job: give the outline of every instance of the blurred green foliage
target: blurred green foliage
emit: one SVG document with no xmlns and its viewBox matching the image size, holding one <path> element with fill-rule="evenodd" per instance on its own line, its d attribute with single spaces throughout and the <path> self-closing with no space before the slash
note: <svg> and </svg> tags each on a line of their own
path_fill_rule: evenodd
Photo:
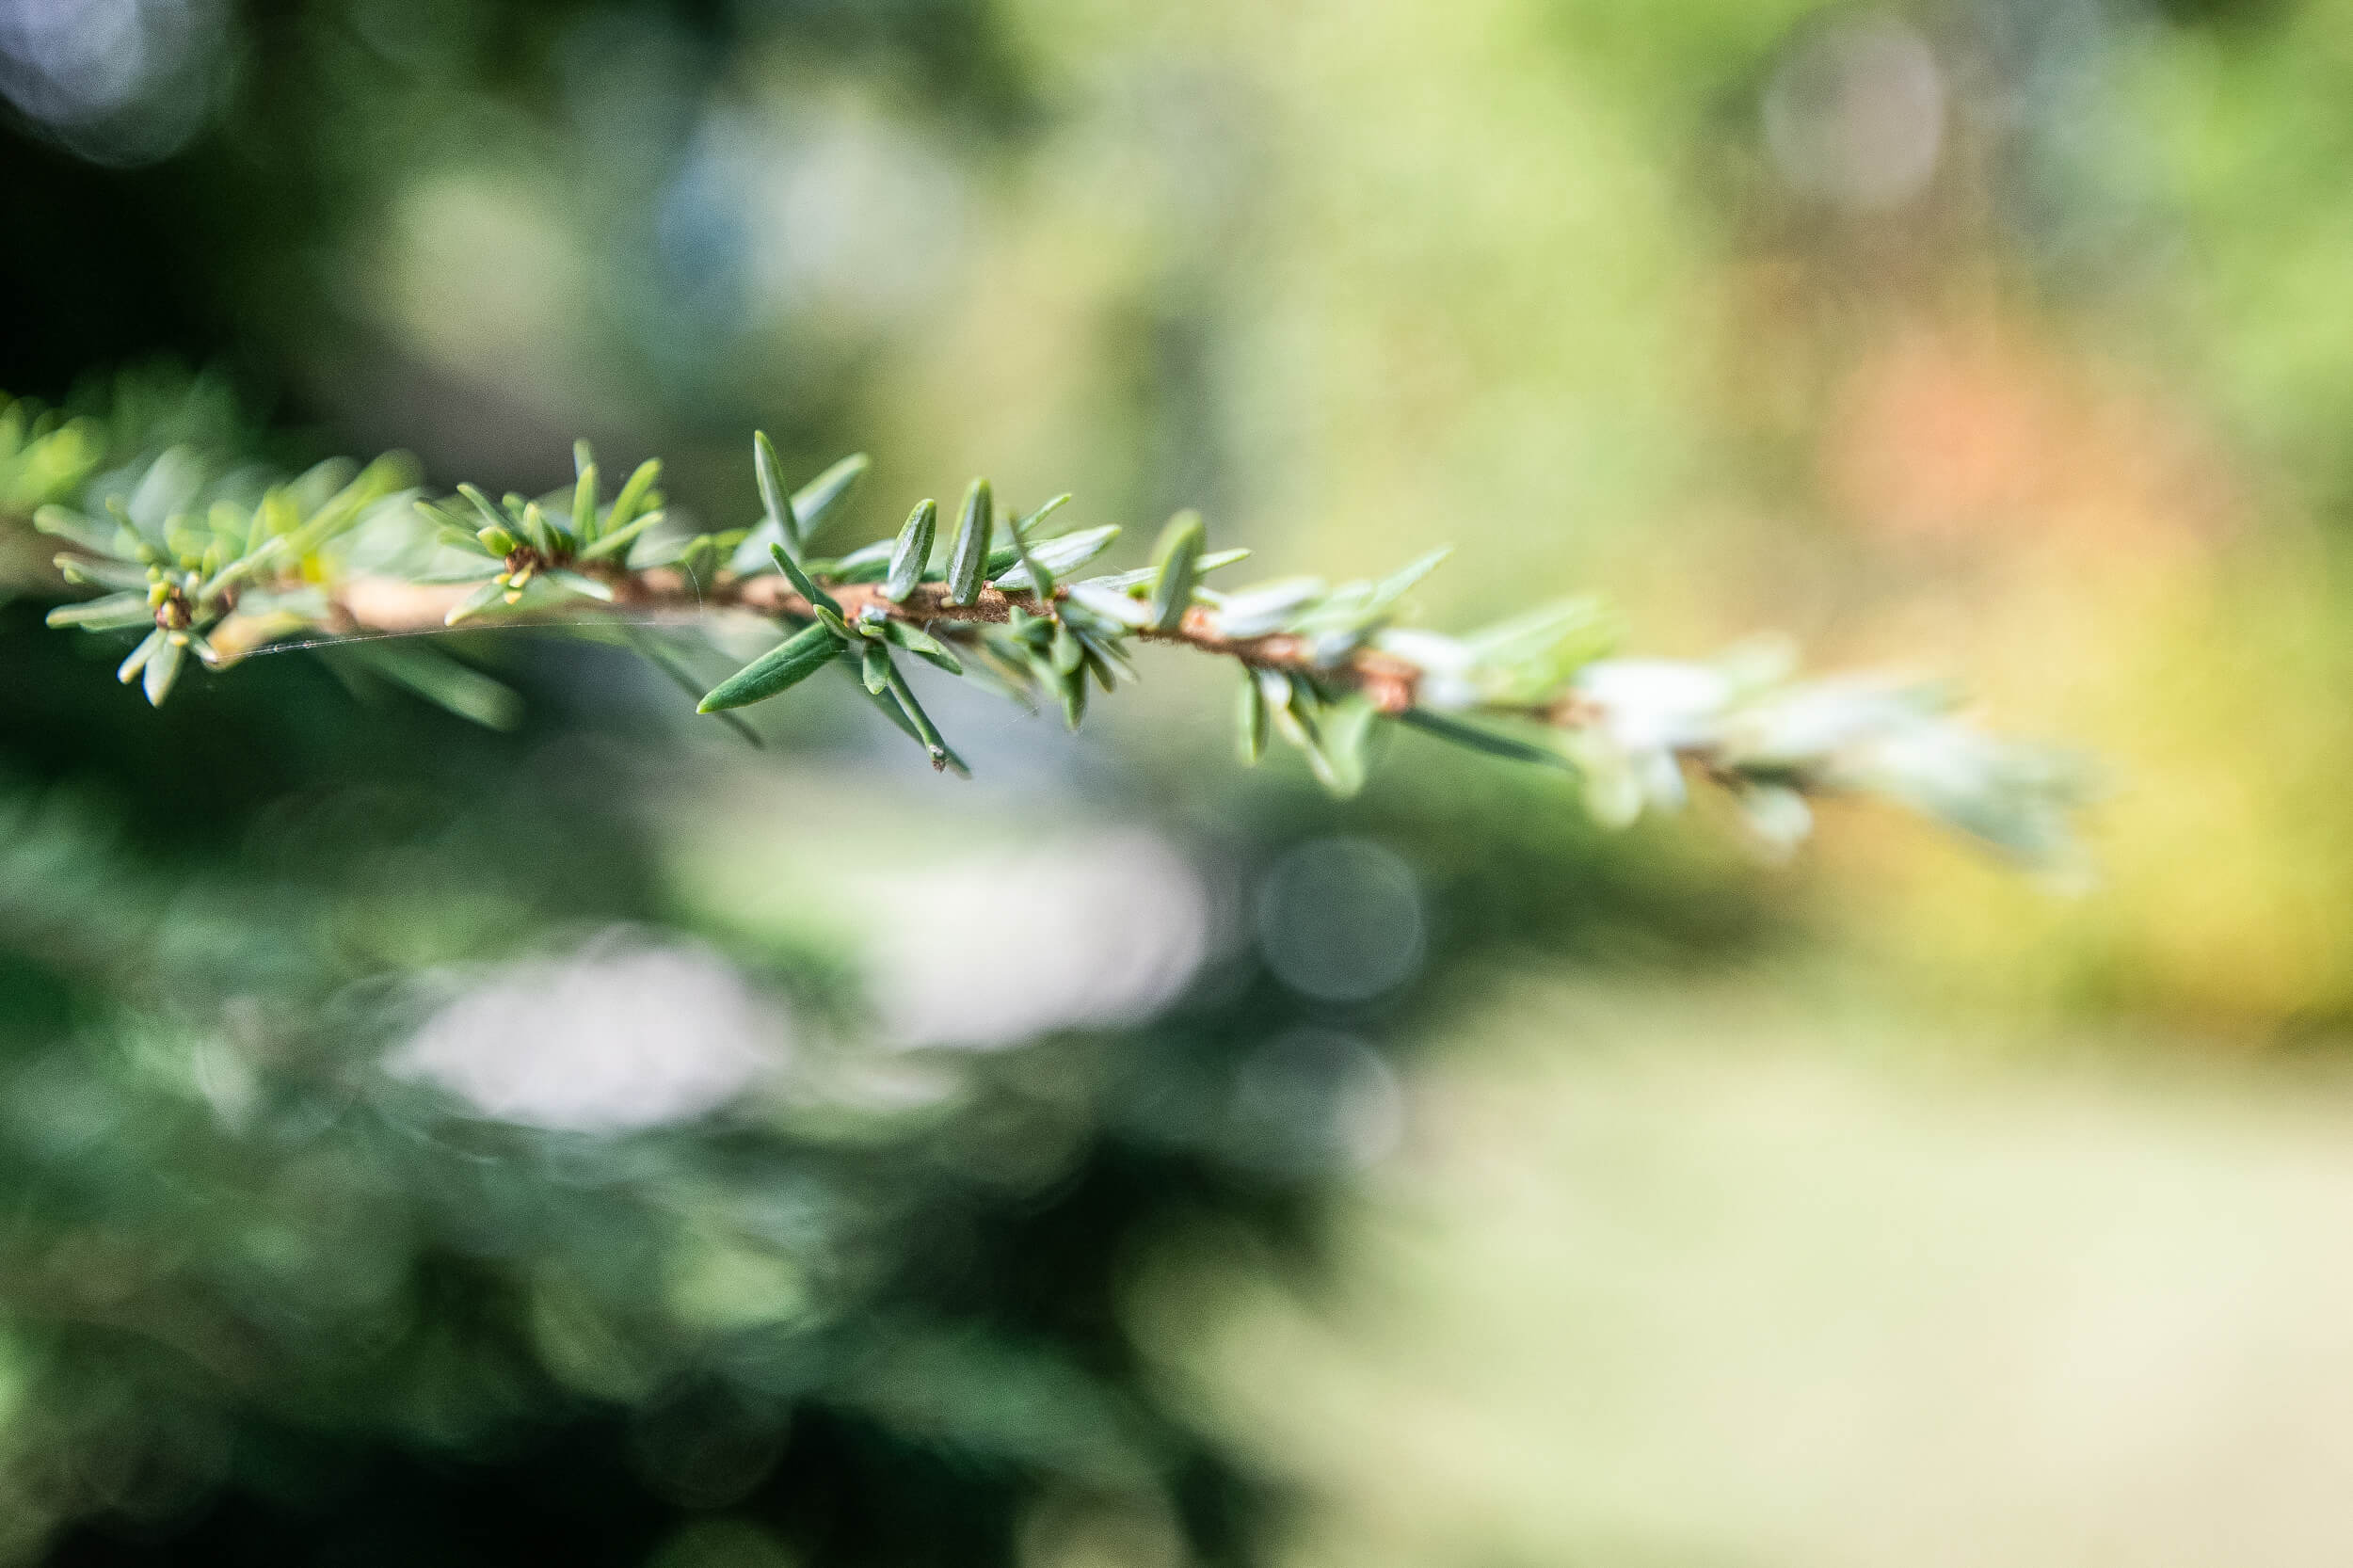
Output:
<svg viewBox="0 0 2353 1568">
<path fill-rule="evenodd" d="M 177 399 L 199 443 L 294 468 L 329 451 L 411 447 L 431 477 L 546 489 L 578 430 L 624 469 L 656 449 L 681 507 L 756 516 L 739 433 L 770 428 L 790 473 L 872 443 L 887 494 L 936 492 L 985 464 L 1023 495 L 1066 479 L 1106 519 L 1195 505 L 1278 569 L 1371 570 L 1450 536 L 1461 621 L 1494 618 L 1493 586 L 1609 584 L 1647 644 L 1705 648 L 1761 620 L 1856 657 L 1900 653 L 1969 672 L 2013 724 L 2089 738 L 2124 779 L 2100 836 L 2106 888 L 2066 904 L 1850 816 L 1804 868 L 1761 874 L 1722 833 L 1596 833 L 1558 786 L 1399 735 L 1400 761 L 1346 806 L 1226 769 L 1223 702 L 1174 669 L 1098 748 L 994 745 L 1006 786 L 959 802 L 880 782 L 855 707 L 796 712 L 759 760 L 678 728 L 675 694 L 620 657 L 557 662 L 491 632 L 446 644 L 526 699 L 509 733 L 461 723 L 362 664 L 266 658 L 154 713 L 113 681 L 114 655 L 44 630 L 46 550 L 0 572 L 0 1553 L 29 1562 L 1073 1563 L 1105 1539 L 1132 1560 L 1251 1561 L 1289 1502 L 1135 1347 L 1125 1304 L 1165 1237 L 1241 1224 L 1310 1267 L 1325 1197 L 1396 1115 L 1388 1061 L 1514 962 L 1677 968 L 1833 941 L 1935 998 L 2185 1019 L 2268 1041 L 2337 1027 L 2353 1008 L 2342 639 L 2347 227 L 2333 162 L 2353 72 L 2339 0 L 2232 6 L 1977 0 L 1897 8 L 1555 0 L 1158 7 L 1051 0 L 740 0 L 675 6 L 309 0 L 1 8 L 3 385 L 46 397 L 160 353 L 216 369 Z M 1098 934 L 1190 887 L 1193 961 L 1128 1012 L 1082 1000 Z M 920 980 L 971 959 L 1001 1035 L 876 1042 Z M 563 1049 L 641 1037 L 778 1050 L 770 1077 L 696 1080 Z M 1008 949 L 989 911 L 1016 887 L 1064 920 L 1054 952 Z M 902 900 L 933 919 L 927 946 L 895 953 L 837 907 Z M 135 18 L 150 70 L 101 27 L 39 31 L 26 17 Z M 517 1101 L 533 1061 L 562 1096 Z M 565 1007 L 509 1009 L 526 981 Z"/>
</svg>

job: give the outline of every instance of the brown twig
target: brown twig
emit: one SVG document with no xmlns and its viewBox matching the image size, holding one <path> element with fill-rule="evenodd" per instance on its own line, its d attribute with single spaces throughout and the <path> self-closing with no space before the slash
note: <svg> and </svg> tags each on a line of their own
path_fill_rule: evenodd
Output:
<svg viewBox="0 0 2353 1568">
<path fill-rule="evenodd" d="M 1195 605 L 1176 631 L 1142 631 L 1138 636 L 1237 660 L 1252 667 L 1305 673 L 1328 685 L 1358 689 L 1385 712 L 1398 713 L 1413 708 L 1420 671 L 1406 661 L 1372 648 L 1356 648 L 1330 664 L 1317 663 L 1309 640 L 1285 632 L 1236 640 L 1218 633 L 1211 611 Z M 812 607 L 782 576 L 721 576 L 703 584 L 674 568 L 651 568 L 605 577 L 615 595 L 611 607 L 584 598 L 564 606 L 566 619 L 604 610 L 695 613 L 731 609 L 770 618 L 814 619 Z M 333 598 L 336 630 L 355 635 L 426 633 L 442 630 L 446 614 L 472 591 L 472 584 L 423 585 L 378 578 L 354 578 L 338 586 Z M 819 582 L 851 619 L 875 606 L 891 618 L 920 627 L 1002 624 L 1016 607 L 1035 615 L 1048 612 L 1035 595 L 984 586 L 972 604 L 951 604 L 944 584 L 923 583 L 902 603 L 888 600 L 880 584 Z M 529 624 L 546 612 L 491 613 L 470 625 Z"/>
</svg>

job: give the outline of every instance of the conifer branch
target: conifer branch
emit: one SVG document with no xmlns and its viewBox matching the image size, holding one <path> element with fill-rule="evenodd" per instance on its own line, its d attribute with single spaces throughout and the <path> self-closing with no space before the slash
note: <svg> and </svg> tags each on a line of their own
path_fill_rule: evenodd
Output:
<svg viewBox="0 0 2353 1568">
<path fill-rule="evenodd" d="M 1343 795 L 1363 785 L 1369 740 L 1385 720 L 1471 749 L 1578 773 L 1592 814 L 1612 825 L 1682 804 L 1689 774 L 1726 788 L 1764 842 L 1785 850 L 1810 829 L 1809 795 L 1857 791 L 1890 796 L 2031 861 L 2066 856 L 2081 780 L 2065 760 L 1969 728 L 1940 689 L 1878 678 L 1796 680 L 1785 654 L 1752 647 L 1712 664 L 1609 657 L 1609 626 L 1592 599 L 1567 600 L 1458 637 L 1403 625 L 1407 594 L 1446 554 L 1435 551 L 1380 581 L 1279 580 L 1225 592 L 1208 581 L 1249 552 L 1210 552 L 1197 513 L 1171 520 L 1147 568 L 1080 576 L 1121 532 L 1109 526 L 1049 534 L 1042 526 L 1069 497 L 1001 521 L 987 482 L 975 480 L 945 537 L 936 502 L 919 504 L 896 536 L 832 558 L 807 548 L 869 465 L 854 456 L 793 491 L 764 433 L 751 443 L 763 515 L 744 528 L 702 532 L 666 511 L 658 461 L 639 465 L 609 502 L 593 451 L 578 443 L 573 486 L 536 498 L 421 492 L 404 457 L 326 465 L 274 482 L 185 444 L 123 454 L 124 432 L 18 403 L 0 408 L 0 511 L 24 515 L 68 547 L 55 562 L 69 582 L 106 591 L 52 612 L 52 624 L 140 636 L 119 672 L 159 705 L 192 663 L 219 670 L 276 644 L 331 642 L 381 661 L 374 640 L 501 621 L 559 633 L 581 623 L 700 625 L 728 613 L 773 621 L 784 640 L 701 698 L 701 712 L 721 713 L 770 698 L 838 663 L 939 768 L 966 771 L 898 667 L 903 653 L 959 675 L 979 674 L 1080 726 L 1090 694 L 1136 677 L 1128 650 L 1139 642 L 1182 647 L 1238 665 L 1240 749 L 1254 761 L 1273 735 L 1301 749 L 1319 780 Z M 479 672 L 406 644 L 389 676 L 476 719 L 506 712 Z"/>
</svg>

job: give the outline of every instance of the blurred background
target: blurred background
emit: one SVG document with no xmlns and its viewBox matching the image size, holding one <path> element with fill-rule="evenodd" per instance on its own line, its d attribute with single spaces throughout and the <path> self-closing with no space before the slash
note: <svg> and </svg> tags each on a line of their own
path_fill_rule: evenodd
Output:
<svg viewBox="0 0 2353 1568">
<path fill-rule="evenodd" d="M 334 654 L 266 657 L 154 712 L 110 679 L 120 647 L 40 625 L 63 590 L 24 528 L 0 538 L 0 1562 L 779 1564 L 2329 1564 L 2353 1558 L 2353 5 L 2345 0 L 0 0 L 0 387 L 120 409 L 273 462 L 406 447 L 434 482 L 546 488 L 587 435 L 614 469 L 660 453 L 676 502 L 721 527 L 754 514 L 746 431 L 773 431 L 796 475 L 871 449 L 850 543 L 972 475 L 1142 536 L 1183 504 L 1273 572 L 1375 573 L 1437 542 L 1459 550 L 1419 596 L 1435 627 L 1589 586 L 1609 593 L 1640 649 L 1700 656 L 1760 628 L 1795 633 L 1816 663 L 1953 672 L 2000 728 L 2079 744 L 2105 768 L 2090 888 L 2060 893 L 1907 820 L 1840 808 L 1790 864 L 1760 864 L 1720 812 L 1601 835 L 1565 784 L 1401 736 L 1361 799 L 1328 803 L 1288 759 L 1248 775 L 1227 760 L 1225 681 L 1165 656 L 1081 737 L 944 688 L 934 703 L 980 778 L 936 780 L 851 704 L 779 703 L 755 752 L 610 649 L 478 632 L 447 644 L 527 698 L 509 729 L 474 728 Z"/>
</svg>

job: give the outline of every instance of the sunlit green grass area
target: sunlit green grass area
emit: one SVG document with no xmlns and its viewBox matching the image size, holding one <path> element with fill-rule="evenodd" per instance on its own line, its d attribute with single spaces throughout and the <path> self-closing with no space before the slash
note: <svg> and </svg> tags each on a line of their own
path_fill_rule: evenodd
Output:
<svg viewBox="0 0 2353 1568">
<path fill-rule="evenodd" d="M 1328 1275 L 1309 1279 L 1245 1264 L 1185 1291 L 1163 1267 L 1132 1297 L 1141 1327 L 1175 1378 L 1263 1464 L 1309 1497 L 1283 1559 L 1300 1568 L 1392 1564 L 2320 1564 L 2353 1559 L 2353 1087 L 2336 1071 L 2233 1070 L 2159 1041 L 2036 1039 L 1882 1009 L 1802 1009 L 1755 984 L 1599 986 L 1524 980 L 1456 1024 L 1458 1043 L 1411 1077 L 1408 1135 L 1347 1202 Z M 1170 1251 L 1197 1266 L 1209 1236 Z"/>
</svg>

